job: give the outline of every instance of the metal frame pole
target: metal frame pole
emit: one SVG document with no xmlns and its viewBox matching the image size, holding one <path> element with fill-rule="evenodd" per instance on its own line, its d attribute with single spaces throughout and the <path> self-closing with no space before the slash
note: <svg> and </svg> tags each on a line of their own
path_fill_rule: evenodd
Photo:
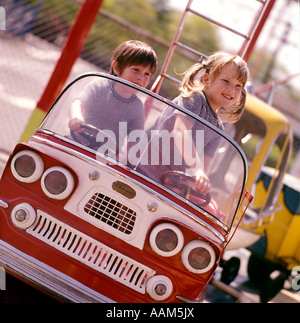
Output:
<svg viewBox="0 0 300 323">
<path fill-rule="evenodd" d="M 266 20 L 267 20 L 272 9 L 275 3 L 275 0 L 267 0 L 268 2 L 265 6 L 263 12 L 259 21 L 255 27 L 255 29 L 250 40 L 251 41 L 245 40 L 238 54 L 239 55 L 246 61 L 248 61 L 251 55 L 257 40 L 265 24 Z"/>
<path fill-rule="evenodd" d="M 79 56 L 84 46 L 90 31 L 97 17 L 104 0 L 85 0 L 79 10 L 69 33 L 59 59 L 44 91 L 38 103 L 29 120 L 21 138 L 21 141 L 26 141 L 38 126 L 63 88 L 65 83 L 76 60 Z"/>
</svg>

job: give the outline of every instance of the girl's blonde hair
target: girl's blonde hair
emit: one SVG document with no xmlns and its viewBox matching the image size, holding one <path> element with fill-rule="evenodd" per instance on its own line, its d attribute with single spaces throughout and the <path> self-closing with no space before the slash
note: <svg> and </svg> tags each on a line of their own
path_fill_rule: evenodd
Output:
<svg viewBox="0 0 300 323">
<path fill-rule="evenodd" d="M 226 109 L 222 107 L 218 109 L 217 113 L 223 122 L 228 122 L 233 123 L 239 120 L 244 110 L 246 98 L 246 91 L 244 88 L 248 79 L 249 73 L 247 64 L 240 56 L 222 52 L 218 52 L 206 58 L 207 60 L 193 65 L 185 74 L 180 89 L 182 96 L 188 99 L 193 93 L 202 91 L 204 87 L 203 82 L 203 78 L 204 74 L 209 74 L 213 81 L 215 80 L 225 66 L 232 63 L 235 65 L 239 81 L 241 82 L 243 89 L 238 102 L 231 107 Z"/>
</svg>

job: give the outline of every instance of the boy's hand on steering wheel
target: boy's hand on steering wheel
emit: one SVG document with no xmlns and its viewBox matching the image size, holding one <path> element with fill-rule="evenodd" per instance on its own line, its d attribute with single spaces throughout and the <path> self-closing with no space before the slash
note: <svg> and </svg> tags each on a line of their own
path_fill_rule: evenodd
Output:
<svg viewBox="0 0 300 323">
<path fill-rule="evenodd" d="M 81 123 L 82 125 L 83 121 L 77 118 L 74 118 L 69 121 L 68 125 L 70 129 L 71 130 L 75 131 L 79 133 L 81 133 L 85 130 L 82 128 L 81 127 Z"/>
</svg>

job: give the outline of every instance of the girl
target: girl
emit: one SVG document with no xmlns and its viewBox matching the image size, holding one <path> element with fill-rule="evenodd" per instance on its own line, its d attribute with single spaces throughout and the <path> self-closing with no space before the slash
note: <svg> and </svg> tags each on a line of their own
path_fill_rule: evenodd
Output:
<svg viewBox="0 0 300 323">
<path fill-rule="evenodd" d="M 174 103 L 185 108 L 198 115 L 224 131 L 223 122 L 235 123 L 239 120 L 244 110 L 246 98 L 246 94 L 245 87 L 249 74 L 248 68 L 246 62 L 238 56 L 223 52 L 219 52 L 212 55 L 204 62 L 195 64 L 186 72 L 180 89 L 181 95 L 174 99 Z M 218 138 L 211 132 L 206 131 L 204 138 L 204 146 L 205 156 L 204 165 L 208 165 L 219 143 Z M 198 190 L 204 193 L 209 192 L 210 184 L 208 179 L 203 170 L 199 169 L 196 175 L 196 186 Z M 190 120 L 183 119 L 179 114 L 175 119 L 174 129 L 182 131 L 193 127 Z"/>
<path fill-rule="evenodd" d="M 175 103 L 186 108 L 220 128 L 223 129 L 222 122 L 228 122 L 233 123 L 239 120 L 243 112 L 245 104 L 246 93 L 244 89 L 249 75 L 248 68 L 246 62 L 238 56 L 222 52 L 218 52 L 209 57 L 206 61 L 194 65 L 186 72 L 180 89 L 181 95 L 174 100 Z"/>
<path fill-rule="evenodd" d="M 71 110 L 71 119 L 69 123 L 69 127 L 73 138 L 78 138 L 75 133 L 83 133 L 84 129 L 81 126 L 83 122 L 93 126 L 99 129 L 104 129 L 113 132 L 118 143 L 119 135 L 119 122 L 127 122 L 128 133 L 133 130 L 138 129 L 144 129 L 144 108 L 142 103 L 134 93 L 129 91 L 129 87 L 125 87 L 120 84 L 112 82 L 107 79 L 99 79 L 88 84 L 73 103 Z M 112 54 L 111 65 L 109 73 L 115 76 L 119 77 L 143 87 L 147 86 L 151 77 L 155 72 L 157 67 L 157 58 L 153 49 L 147 44 L 143 42 L 135 40 L 130 40 L 118 46 Z M 97 146 L 91 147 L 95 149 L 99 149 L 99 142 Z"/>
<path fill-rule="evenodd" d="M 239 120 L 244 110 L 246 97 L 245 87 L 249 74 L 246 62 L 238 56 L 223 52 L 219 52 L 212 55 L 204 62 L 193 65 L 185 74 L 180 90 L 181 94 L 172 101 L 178 105 L 185 108 L 206 120 L 215 126 L 223 130 L 223 122 L 229 122 L 233 123 Z M 204 172 L 207 168 L 212 157 L 219 144 L 219 135 L 208 129 L 204 130 L 204 169 L 199 168 L 197 170 L 195 165 L 203 164 L 200 162 L 193 163 L 191 156 L 183 156 L 184 164 L 176 170 L 191 174 L 195 179 L 195 185 L 198 190 L 205 194 L 209 192 L 210 188 L 210 183 L 208 178 Z M 170 131 L 174 130 L 174 141 L 179 151 L 184 151 L 184 143 L 181 135 L 186 130 L 198 130 L 193 118 L 188 118 L 181 113 L 168 108 L 158 122 L 157 129 L 166 129 Z M 168 170 L 166 166 L 155 169 L 158 177 Z M 172 164 L 170 170 L 177 169 Z M 194 138 L 189 139 L 195 142 Z M 163 155 L 163 146 L 161 149 Z"/>
</svg>

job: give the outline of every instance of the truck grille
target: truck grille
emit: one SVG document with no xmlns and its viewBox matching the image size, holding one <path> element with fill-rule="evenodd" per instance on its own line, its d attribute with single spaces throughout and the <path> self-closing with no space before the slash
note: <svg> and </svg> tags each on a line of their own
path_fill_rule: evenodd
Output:
<svg viewBox="0 0 300 323">
<path fill-rule="evenodd" d="M 39 210 L 37 211 L 38 221 L 25 231 L 31 235 L 60 251 L 103 274 L 125 285 L 130 288 L 143 294 L 145 293 L 146 281 L 155 274 L 155 271 L 129 258 L 96 240 L 67 225 L 62 222 Z"/>
<path fill-rule="evenodd" d="M 136 218 L 137 215 L 135 211 L 131 209 L 117 201 L 103 194 L 99 193 L 95 193 L 92 197 L 86 204 L 84 207 L 84 212 L 95 218 L 120 231 L 126 234 L 131 234 L 133 230 Z"/>
</svg>

